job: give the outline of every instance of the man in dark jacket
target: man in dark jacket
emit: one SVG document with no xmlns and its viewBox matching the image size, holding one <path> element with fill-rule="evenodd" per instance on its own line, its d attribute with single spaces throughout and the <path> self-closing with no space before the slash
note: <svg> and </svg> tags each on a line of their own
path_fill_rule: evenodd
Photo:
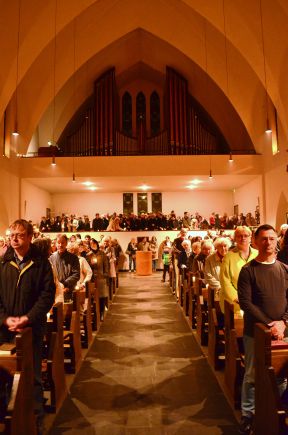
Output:
<svg viewBox="0 0 288 435">
<path fill-rule="evenodd" d="M 43 337 L 46 321 L 46 314 L 50 309 L 53 304 L 55 296 L 55 286 L 54 279 L 50 263 L 47 259 L 42 257 L 36 246 L 31 243 L 33 232 L 33 228 L 31 224 L 24 220 L 20 219 L 14 222 L 10 227 L 10 231 L 11 245 L 2 258 L 0 264 L 0 342 L 11 342 L 17 333 L 22 331 L 26 327 L 32 327 L 33 347 L 35 411 L 41 419 L 43 415 L 43 396 L 41 380 L 41 366 Z"/>
</svg>

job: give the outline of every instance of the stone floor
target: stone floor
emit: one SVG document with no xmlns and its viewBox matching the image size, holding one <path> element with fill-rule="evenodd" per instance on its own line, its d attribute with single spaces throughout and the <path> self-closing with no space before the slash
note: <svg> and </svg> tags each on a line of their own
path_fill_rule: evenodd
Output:
<svg viewBox="0 0 288 435">
<path fill-rule="evenodd" d="M 157 435 L 176 434 L 203 435 L 222 434 L 233 435 L 237 433 L 237 424 L 232 411 L 228 404 L 179 307 L 171 293 L 168 284 L 161 283 L 161 275 L 157 273 L 150 277 L 138 277 L 133 274 L 123 274 L 120 278 L 121 285 L 102 326 L 94 341 L 72 386 L 68 397 L 56 418 L 49 434 L 55 434 L 144 435 L 148 434 Z"/>
</svg>

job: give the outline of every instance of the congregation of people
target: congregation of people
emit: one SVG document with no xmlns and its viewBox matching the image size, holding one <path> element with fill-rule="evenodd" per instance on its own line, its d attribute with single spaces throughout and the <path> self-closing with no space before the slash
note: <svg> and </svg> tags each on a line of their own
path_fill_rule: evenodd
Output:
<svg viewBox="0 0 288 435">
<path fill-rule="evenodd" d="M 226 213 L 221 214 L 212 212 L 209 217 L 201 216 L 198 212 L 192 213 L 188 212 L 184 212 L 183 216 L 177 216 L 173 209 L 169 214 L 158 213 L 142 213 L 138 215 L 132 213 L 126 214 L 117 214 L 117 213 L 101 215 L 97 212 L 92 220 L 86 215 L 82 217 L 78 217 L 74 214 L 70 215 L 63 214 L 51 218 L 42 217 L 40 223 L 33 223 L 41 232 L 57 232 L 105 231 L 137 231 L 170 230 L 180 230 L 181 228 L 206 230 L 209 229 L 233 229 L 241 225 L 246 225 L 251 227 L 259 225 L 260 221 L 259 210 L 255 211 L 254 215 L 250 212 L 245 215 L 241 213 L 237 215 L 230 216 Z"/>
<path fill-rule="evenodd" d="M 208 232 L 204 239 L 199 236 L 188 236 L 188 228 L 183 226 L 175 239 L 171 241 L 168 236 L 158 245 L 156 237 L 132 237 L 126 248 L 121 247 L 117 240 L 109 236 L 101 236 L 99 241 L 89 235 L 82 238 L 81 234 L 72 235 L 69 239 L 64 232 L 59 232 L 55 240 L 44 234 L 33 236 L 33 226 L 27 221 L 21 219 L 14 222 L 10 227 L 10 234 L 0 239 L 0 254 L 2 258 L 0 265 L 0 342 L 12 341 L 16 334 L 28 326 L 32 326 L 34 355 L 35 401 L 35 412 L 38 418 L 40 428 L 43 417 L 41 385 L 41 354 L 46 314 L 56 302 L 71 302 L 75 290 L 80 288 L 84 289 L 89 281 L 97 283 L 100 301 L 100 313 L 102 321 L 108 306 L 108 294 L 109 284 L 128 259 L 129 273 L 136 271 L 136 251 L 152 251 L 152 271 L 163 270 L 161 277 L 164 283 L 171 271 L 184 277 L 190 272 L 196 277 L 215 290 L 222 313 L 224 299 L 235 305 L 235 312 L 244 310 L 245 373 L 242 392 L 242 407 L 241 434 L 250 433 L 254 412 L 254 389 L 253 366 L 254 362 L 253 339 L 253 326 L 255 322 L 263 322 L 271 328 L 272 335 L 277 339 L 283 339 L 288 318 L 287 293 L 288 259 L 288 225 L 282 225 L 278 236 L 271 225 L 261 225 L 253 234 L 249 226 L 241 225 L 235 228 L 234 237 L 230 235 L 213 236 Z M 280 379 L 281 392 L 286 388 L 286 379 Z M 176 296 L 180 296 L 176 285 Z"/>
</svg>

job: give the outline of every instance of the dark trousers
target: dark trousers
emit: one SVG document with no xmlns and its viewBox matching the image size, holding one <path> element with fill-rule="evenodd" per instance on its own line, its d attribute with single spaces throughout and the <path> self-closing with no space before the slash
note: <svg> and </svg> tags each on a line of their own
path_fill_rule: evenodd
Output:
<svg viewBox="0 0 288 435">
<path fill-rule="evenodd" d="M 169 271 L 170 265 L 165 265 L 164 263 L 163 274 L 163 281 L 165 281 L 166 275 L 167 272 L 169 277 Z"/>
</svg>

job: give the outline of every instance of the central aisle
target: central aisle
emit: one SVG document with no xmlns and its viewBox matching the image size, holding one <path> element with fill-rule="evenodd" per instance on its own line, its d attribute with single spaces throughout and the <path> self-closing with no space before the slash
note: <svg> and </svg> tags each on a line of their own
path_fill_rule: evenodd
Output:
<svg viewBox="0 0 288 435">
<path fill-rule="evenodd" d="M 56 434 L 143 435 L 147 434 L 158 435 L 180 434 L 199 435 L 222 434 L 233 435 L 237 433 L 237 424 L 230 407 L 227 403 L 205 358 L 202 354 L 180 309 L 170 291 L 168 284 L 161 283 L 161 277 L 159 273 L 149 277 L 137 277 L 131 274 L 122 274 L 120 278 L 120 287 L 111 307 L 71 388 L 71 394 L 65 402 L 56 419 L 49 434 Z"/>
</svg>

